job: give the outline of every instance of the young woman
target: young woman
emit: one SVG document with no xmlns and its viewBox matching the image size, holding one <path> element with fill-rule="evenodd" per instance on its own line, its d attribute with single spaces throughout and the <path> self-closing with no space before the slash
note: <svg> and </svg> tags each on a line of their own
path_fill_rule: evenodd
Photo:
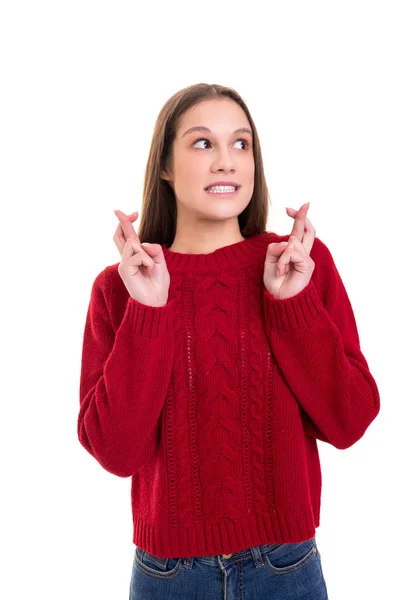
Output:
<svg viewBox="0 0 400 600">
<path fill-rule="evenodd" d="M 84 333 L 78 426 L 79 441 L 106 470 L 120 477 L 132 477 L 131 492 L 135 548 L 130 586 L 130 599 L 326 600 L 327 590 L 315 537 L 320 517 L 321 475 L 317 439 L 344 450 L 359 440 L 380 410 L 379 393 L 359 344 L 357 328 L 349 299 L 328 247 L 315 236 L 316 232 L 307 215 L 308 205 L 287 211 L 294 224 L 289 236 L 266 231 L 269 199 L 257 130 L 245 103 L 235 90 L 217 85 L 199 84 L 183 89 L 166 102 L 157 119 L 146 170 L 140 229 L 137 235 L 132 225 L 138 215 L 114 211 L 120 221 L 113 238 L 121 255 L 121 262 L 106 267 L 94 280 Z"/>
</svg>

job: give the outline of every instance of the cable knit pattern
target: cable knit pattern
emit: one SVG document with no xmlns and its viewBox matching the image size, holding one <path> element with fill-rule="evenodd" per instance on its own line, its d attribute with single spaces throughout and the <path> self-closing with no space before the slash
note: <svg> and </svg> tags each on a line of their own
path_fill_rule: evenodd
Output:
<svg viewBox="0 0 400 600">
<path fill-rule="evenodd" d="M 188 528 L 195 526 L 197 519 L 196 515 L 201 515 L 200 500 L 200 490 L 196 436 L 197 426 L 196 411 L 196 395 L 193 380 L 195 368 L 191 340 L 193 336 L 193 323 L 187 320 L 187 308 L 192 302 L 192 289 L 193 279 L 186 279 L 185 295 L 182 290 L 182 277 L 178 276 L 180 283 L 179 292 L 181 296 L 180 301 L 181 310 L 176 332 L 176 351 L 175 355 L 176 367 L 174 371 L 173 395 L 176 399 L 176 409 L 170 416 L 177 419 L 177 436 L 174 440 L 174 451 L 171 457 L 171 463 L 167 466 L 168 472 L 173 462 L 177 462 L 179 491 L 179 501 L 178 512 L 174 512 L 172 506 L 170 510 L 171 527 L 183 522 Z M 178 293 L 174 288 L 174 295 Z"/>
<path fill-rule="evenodd" d="M 134 544 L 159 557 L 182 557 L 234 553 L 254 545 L 297 542 L 312 538 L 320 522 L 321 476 L 317 439 L 344 450 L 361 438 L 380 410 L 379 392 L 360 347 L 357 328 L 349 298 L 328 248 L 316 237 L 311 253 L 316 266 L 309 285 L 295 297 L 278 301 L 263 286 L 263 270 L 268 243 L 286 241 L 289 237 L 266 232 L 207 254 L 181 254 L 162 247 L 171 277 L 168 303 L 163 307 L 148 307 L 131 299 L 118 273 L 118 263 L 105 268 L 94 280 L 84 329 L 77 433 L 80 443 L 101 466 L 118 477 L 132 477 L 131 494 Z"/>
<path fill-rule="evenodd" d="M 260 269 L 243 272 L 241 277 L 244 296 L 241 302 L 243 312 L 249 315 L 249 330 L 243 329 L 243 337 L 250 337 L 249 346 L 243 348 L 243 361 L 247 360 L 248 364 L 243 362 L 242 367 L 243 373 L 250 372 L 249 390 L 244 387 L 244 393 L 248 396 L 250 403 L 250 458 L 253 469 L 248 475 L 254 490 L 254 504 L 252 511 L 260 513 L 267 511 L 275 512 L 273 473 L 272 428 L 273 410 L 271 380 L 271 355 L 269 346 L 261 324 L 262 316 L 260 289 L 260 280 L 263 274 L 263 264 Z M 259 397 L 265 397 L 265 403 L 260 404 Z M 245 294 L 247 288 L 250 297 L 248 299 Z M 250 307 L 248 312 L 246 306 Z"/>
<path fill-rule="evenodd" d="M 237 488 L 237 482 L 241 479 L 242 471 L 240 451 L 242 444 L 237 442 L 242 438 L 241 424 L 242 420 L 239 389 L 240 373 L 237 369 L 238 350 L 236 337 L 237 325 L 237 302 L 230 301 L 237 293 L 235 278 L 227 272 L 213 275 L 201 277 L 194 300 L 194 306 L 186 316 L 188 321 L 194 314 L 194 334 L 191 345 L 196 371 L 192 383 L 197 390 L 199 407 L 197 440 L 199 456 L 199 476 L 202 483 L 202 494 L 200 499 L 204 513 L 201 517 L 201 521 L 206 518 L 209 523 L 217 523 L 225 517 L 236 522 L 246 507 L 243 487 Z"/>
</svg>

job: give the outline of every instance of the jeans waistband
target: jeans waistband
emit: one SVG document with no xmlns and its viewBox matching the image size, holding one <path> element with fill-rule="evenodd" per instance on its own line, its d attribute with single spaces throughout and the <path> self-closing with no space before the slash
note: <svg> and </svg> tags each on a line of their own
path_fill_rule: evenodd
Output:
<svg viewBox="0 0 400 600">
<path fill-rule="evenodd" d="M 278 546 L 280 544 L 263 544 L 265 545 L 256 546 L 231 554 L 230 556 L 221 554 L 219 555 L 211 555 L 191 557 L 183 559 L 185 566 L 192 567 L 194 559 L 203 562 L 221 564 L 225 565 L 240 559 L 252 556 L 256 566 L 262 564 L 262 558 L 260 554 Z"/>
</svg>

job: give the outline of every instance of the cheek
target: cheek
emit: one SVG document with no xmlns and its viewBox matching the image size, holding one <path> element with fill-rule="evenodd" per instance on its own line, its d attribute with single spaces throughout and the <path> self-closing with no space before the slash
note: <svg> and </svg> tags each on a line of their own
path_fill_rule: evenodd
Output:
<svg viewBox="0 0 400 600">
<path fill-rule="evenodd" d="M 192 184 L 198 180 L 202 180 L 204 177 L 202 162 L 200 158 L 188 155 L 176 165 L 176 178 L 182 182 L 182 185 L 186 186 L 189 182 Z"/>
<path fill-rule="evenodd" d="M 244 185 L 252 191 L 254 188 L 255 181 L 254 177 L 254 173 L 250 173 L 247 177 L 244 178 Z"/>
<path fill-rule="evenodd" d="M 242 171 L 244 179 L 246 180 L 248 185 L 250 185 L 254 184 L 255 172 L 255 165 L 253 157 L 250 155 L 242 165 L 240 170 Z"/>
<path fill-rule="evenodd" d="M 254 179 L 255 169 L 255 164 L 253 155 L 249 155 L 248 168 L 249 174 L 251 171 L 251 173 Z"/>
</svg>

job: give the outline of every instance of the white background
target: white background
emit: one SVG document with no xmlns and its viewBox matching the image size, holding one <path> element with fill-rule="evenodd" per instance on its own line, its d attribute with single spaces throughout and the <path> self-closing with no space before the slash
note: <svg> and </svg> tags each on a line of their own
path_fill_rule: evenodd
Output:
<svg viewBox="0 0 400 600">
<path fill-rule="evenodd" d="M 234 87 L 245 99 L 258 129 L 272 204 L 268 229 L 284 235 L 293 227 L 284 206 L 298 207 L 310 200 L 309 216 L 320 238 L 328 245 L 347 289 L 357 321 L 362 349 L 381 392 L 381 413 L 358 443 L 343 452 L 319 441 L 323 478 L 321 525 L 316 532 L 330 600 L 394 598 L 398 592 L 399 497 L 398 493 L 399 361 L 399 223 L 400 109 L 399 74 L 400 41 L 396 2 L 317 1 L 263 2 L 142 3 L 80 0 L 23 2 L 3 1 L 0 11 L 0 101 L 2 333 L 1 454 L 1 560 L 0 596 L 6 600 L 33 598 L 43 600 L 128 600 L 133 555 L 130 480 L 110 475 L 83 449 L 77 438 L 78 392 L 83 328 L 93 279 L 106 266 L 120 261 L 112 237 L 118 222 L 112 210 L 140 211 L 144 171 L 156 117 L 164 102 L 179 89 L 198 82 L 217 83 Z"/>
</svg>

